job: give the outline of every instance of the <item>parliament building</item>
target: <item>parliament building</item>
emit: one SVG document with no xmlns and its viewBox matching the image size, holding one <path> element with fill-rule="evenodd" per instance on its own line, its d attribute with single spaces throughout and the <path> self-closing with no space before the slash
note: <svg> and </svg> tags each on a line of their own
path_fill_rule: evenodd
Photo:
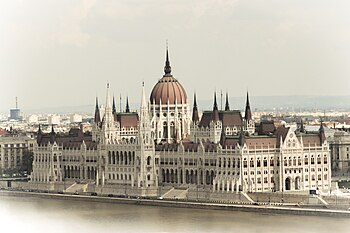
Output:
<svg viewBox="0 0 350 233">
<path fill-rule="evenodd" d="M 34 146 L 34 158 L 31 182 L 38 187 L 48 187 L 53 190 L 71 191 L 78 188 L 103 194 L 116 194 L 127 193 L 143 196 L 159 196 L 170 190 L 179 190 L 198 189 L 213 193 L 266 192 L 307 192 L 311 189 L 329 193 L 331 185 L 331 171 L 330 152 L 322 124 L 318 132 L 307 132 L 302 124 L 297 128 L 282 126 L 276 128 L 273 122 L 255 122 L 252 115 L 248 93 L 244 115 L 238 110 L 231 110 L 227 93 L 225 108 L 219 111 L 215 93 L 213 100 L 213 106 L 211 110 L 199 112 L 195 95 L 194 95 L 192 108 L 185 89 L 171 73 L 168 51 L 166 51 L 166 59 L 163 77 L 154 86 L 148 99 L 142 85 L 141 102 L 139 112 L 130 111 L 128 102 L 124 112 L 116 112 L 114 97 L 111 101 L 108 83 L 105 104 L 101 109 L 97 98 L 93 125 L 91 132 L 83 132 L 82 128 L 72 128 L 68 134 L 57 134 L 52 127 L 52 133 L 44 134 L 39 127 L 37 141 Z"/>
</svg>

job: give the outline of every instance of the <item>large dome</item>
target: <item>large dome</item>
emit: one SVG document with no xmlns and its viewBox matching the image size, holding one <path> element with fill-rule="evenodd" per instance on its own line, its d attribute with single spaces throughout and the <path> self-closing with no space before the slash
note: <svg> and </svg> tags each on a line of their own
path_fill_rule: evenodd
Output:
<svg viewBox="0 0 350 233">
<path fill-rule="evenodd" d="M 169 104 L 183 104 L 187 103 L 187 95 L 185 90 L 181 84 L 172 75 L 166 74 L 158 82 L 153 88 L 153 89 L 150 96 L 150 100 L 151 104 L 167 104 L 169 99 Z"/>
<path fill-rule="evenodd" d="M 171 69 L 168 52 L 167 48 L 166 55 L 166 60 L 164 70 L 165 74 L 164 75 L 153 88 L 152 93 L 151 91 L 150 100 L 151 104 L 167 104 L 169 100 L 169 104 L 176 104 L 174 103 L 181 104 L 187 104 L 187 96 L 185 90 L 182 86 L 171 74 Z"/>
</svg>

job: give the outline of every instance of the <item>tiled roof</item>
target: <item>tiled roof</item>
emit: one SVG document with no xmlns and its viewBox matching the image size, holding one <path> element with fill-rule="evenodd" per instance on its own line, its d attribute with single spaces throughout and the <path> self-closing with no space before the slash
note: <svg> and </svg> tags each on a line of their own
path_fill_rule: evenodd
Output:
<svg viewBox="0 0 350 233">
<path fill-rule="evenodd" d="M 51 144 L 55 142 L 59 145 L 64 147 L 62 148 L 66 149 L 80 149 L 81 145 L 82 145 L 83 141 L 88 149 L 97 149 L 97 143 L 92 141 L 92 135 L 90 134 L 86 134 L 81 131 L 81 129 L 74 128 L 70 130 L 68 134 L 53 134 L 51 133 L 42 135 L 38 135 L 37 141 L 38 145 L 46 145 L 50 142 Z"/>
<path fill-rule="evenodd" d="M 242 117 L 240 111 L 236 110 L 231 110 L 233 111 L 219 111 L 219 119 L 222 123 L 224 128 L 225 127 L 235 127 L 233 126 L 240 127 L 242 124 Z M 213 119 L 213 111 L 204 111 L 201 119 L 199 123 L 199 127 L 209 127 L 210 123 Z"/>
<path fill-rule="evenodd" d="M 130 113 L 117 113 L 116 118 L 116 119 L 120 124 L 121 128 L 123 127 L 127 128 L 131 128 L 132 127 L 136 129 L 138 125 L 138 114 L 134 112 Z"/>
</svg>

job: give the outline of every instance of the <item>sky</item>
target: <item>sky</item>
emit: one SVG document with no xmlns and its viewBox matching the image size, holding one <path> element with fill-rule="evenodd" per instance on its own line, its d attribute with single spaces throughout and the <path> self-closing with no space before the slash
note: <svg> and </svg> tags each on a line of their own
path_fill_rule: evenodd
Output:
<svg viewBox="0 0 350 233">
<path fill-rule="evenodd" d="M 163 74 L 166 44 L 168 39 L 170 60 L 173 74 L 185 88 L 192 103 L 192 96 L 195 90 L 199 99 L 207 100 L 212 98 L 214 90 L 227 92 L 234 97 L 244 96 L 247 90 L 254 96 L 316 95 L 337 96 L 349 95 L 350 79 L 350 1 L 346 0 L 282 0 L 138 0 L 0 0 L 0 83 L 1 87 L 0 112 L 15 106 L 15 97 L 18 96 L 20 109 L 32 109 L 56 106 L 76 106 L 93 104 L 97 95 L 101 102 L 105 102 L 106 82 L 110 83 L 111 91 L 116 97 L 122 96 L 122 102 L 128 95 L 130 102 L 140 103 L 142 81 L 145 82 L 146 93 L 150 93 L 153 87 Z"/>
</svg>

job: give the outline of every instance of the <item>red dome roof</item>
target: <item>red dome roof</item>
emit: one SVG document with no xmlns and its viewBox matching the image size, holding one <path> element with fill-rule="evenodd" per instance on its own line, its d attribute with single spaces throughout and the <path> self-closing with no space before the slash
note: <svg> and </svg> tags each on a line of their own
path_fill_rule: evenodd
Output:
<svg viewBox="0 0 350 233">
<path fill-rule="evenodd" d="M 179 104 L 182 104 L 187 103 L 187 95 L 185 90 L 183 87 L 172 75 L 166 74 L 158 82 L 154 87 L 152 91 L 150 96 L 150 100 L 151 104 L 167 104 L 169 99 L 169 104 L 175 104 L 176 101 L 178 105 Z"/>
</svg>

